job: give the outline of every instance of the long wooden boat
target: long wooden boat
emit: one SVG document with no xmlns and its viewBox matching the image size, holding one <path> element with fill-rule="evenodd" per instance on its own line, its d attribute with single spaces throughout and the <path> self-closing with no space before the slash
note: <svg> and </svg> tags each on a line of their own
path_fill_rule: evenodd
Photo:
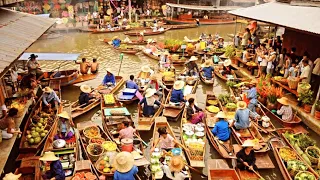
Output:
<svg viewBox="0 0 320 180">
<path fill-rule="evenodd" d="M 208 175 L 208 180 L 216 180 L 214 179 L 223 180 L 240 180 L 240 178 L 235 169 L 229 168 L 229 167 L 225 159 L 208 159 L 207 163 Z"/>
<path fill-rule="evenodd" d="M 238 176 L 239 174 L 240 180 L 250 180 L 248 179 L 253 180 L 261 180 L 261 178 L 259 176 L 252 172 L 245 170 L 241 170 L 237 168 L 236 169 Z"/>
<path fill-rule="evenodd" d="M 41 178 L 42 180 L 40 166 L 41 168 L 41 163 L 39 159 L 41 157 L 37 156 L 33 156 L 35 157 L 27 157 L 22 159 L 21 162 L 20 167 L 16 169 L 14 174 L 16 175 L 21 174 L 21 177 L 18 179 L 21 180 L 41 180 Z"/>
<path fill-rule="evenodd" d="M 136 129 L 140 131 L 149 131 L 153 125 L 155 120 L 155 118 L 159 117 L 162 112 L 163 108 L 162 104 L 157 110 L 153 116 L 151 117 L 144 117 L 142 114 L 142 110 L 139 105 L 137 109 L 138 118 L 137 124 L 138 122 L 138 124 Z M 163 96 L 161 100 L 161 103 L 164 104 L 166 98 L 165 97 L 164 90 L 162 90 Z"/>
<path fill-rule="evenodd" d="M 94 166 L 92 165 L 90 160 L 80 160 L 75 162 L 75 165 L 73 177 L 70 179 L 73 180 L 75 179 L 73 178 L 80 177 L 76 179 L 80 179 L 83 178 L 83 174 L 85 176 L 88 174 L 86 173 L 91 173 L 92 180 L 96 180 L 98 179 L 97 172 L 95 170 Z M 94 179 L 95 178 L 97 179 Z"/>
<path fill-rule="evenodd" d="M 216 67 L 214 71 L 214 72 L 216 76 L 220 78 L 222 80 L 226 82 L 227 80 L 228 82 L 228 78 L 222 75 Z M 233 75 L 234 79 L 235 80 L 239 80 L 237 81 L 245 80 L 242 78 L 237 78 L 237 77 L 234 71 L 236 70 L 231 70 L 231 75 Z"/>
<path fill-rule="evenodd" d="M 170 28 L 171 30 L 182 29 L 195 28 L 199 27 L 195 24 L 180 24 L 178 25 L 164 25 L 165 28 Z"/>
<path fill-rule="evenodd" d="M 133 55 L 141 51 L 141 49 L 132 47 L 124 48 L 118 47 L 114 47 L 112 46 L 112 42 L 107 39 L 104 39 L 104 42 L 110 46 L 114 49 L 122 53 L 128 54 L 132 54 Z"/>
<path fill-rule="evenodd" d="M 121 32 L 130 31 L 130 29 L 122 29 L 108 30 L 108 29 L 101 31 L 103 30 L 98 30 L 94 29 L 96 30 L 92 31 L 92 34 L 96 34 L 107 33 L 114 33 Z"/>
<path fill-rule="evenodd" d="M 200 79 L 204 84 L 209 85 L 213 85 L 214 83 L 214 76 L 211 80 L 207 80 L 204 76 L 202 72 L 199 73 Z"/>
<path fill-rule="evenodd" d="M 214 25 L 227 24 L 231 24 L 235 22 L 234 20 L 230 19 L 200 19 L 200 24 L 203 25 Z M 183 19 L 185 20 L 177 19 L 166 19 L 166 23 L 169 24 L 196 24 L 195 19 Z"/>
<path fill-rule="evenodd" d="M 145 52 L 145 50 L 142 50 L 142 53 L 146 56 L 150 58 L 155 60 L 160 61 L 160 56 L 158 56 Z"/>
<path fill-rule="evenodd" d="M 167 31 L 171 29 L 172 28 L 167 28 L 163 31 L 158 31 L 154 32 L 152 31 L 148 31 L 144 32 L 144 36 L 151 36 L 156 35 L 163 34 Z M 140 36 L 140 32 L 128 32 L 123 34 L 126 34 L 124 35 L 133 36 Z"/>
<path fill-rule="evenodd" d="M 121 42 L 122 44 L 133 45 L 146 45 L 147 43 L 147 41 L 141 41 L 133 40 L 130 42 Z"/>
<path fill-rule="evenodd" d="M 154 143 L 160 136 L 158 132 L 158 129 L 162 127 L 166 128 L 168 134 L 170 134 L 176 141 L 177 139 L 173 131 L 166 118 L 162 116 L 161 117 L 157 117 L 155 120 L 155 124 L 153 133 L 153 137 L 150 143 L 152 145 L 154 145 Z M 187 179 L 191 180 L 192 179 L 191 176 L 192 176 L 190 171 L 186 164 L 186 166 L 185 167 L 185 168 L 189 177 L 185 179 Z M 185 161 L 186 160 L 185 155 L 185 154 L 182 150 L 181 155 Z M 154 180 L 156 179 L 155 174 L 152 174 L 152 179 Z M 187 165 L 187 162 L 185 162 L 186 163 Z"/>
</svg>

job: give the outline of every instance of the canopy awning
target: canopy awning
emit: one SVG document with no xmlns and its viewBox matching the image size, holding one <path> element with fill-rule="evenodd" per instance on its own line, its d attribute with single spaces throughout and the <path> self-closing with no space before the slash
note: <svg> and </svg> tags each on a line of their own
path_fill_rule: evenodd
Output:
<svg viewBox="0 0 320 180">
<path fill-rule="evenodd" d="M 54 61 L 58 60 L 67 61 L 72 61 L 77 60 L 80 55 L 81 54 L 69 53 L 25 53 L 18 59 L 21 60 L 29 60 L 30 55 L 33 54 L 37 55 L 38 57 L 35 59 L 40 60 L 49 60 Z"/>
<path fill-rule="evenodd" d="M 166 5 L 171 7 L 187 9 L 196 10 L 204 10 L 209 11 L 222 10 L 226 11 L 233 10 L 241 8 L 242 7 L 236 6 L 221 6 L 217 7 L 211 6 L 200 6 L 190 5 L 178 4 L 170 3 L 166 3 Z"/>
<path fill-rule="evenodd" d="M 320 34 L 320 21 L 315 19 L 320 16 L 320 7 L 300 6 L 293 6 L 287 3 L 271 2 L 272 3 L 267 3 L 259 5 L 246 8 L 237 9 L 229 12 L 230 14 L 242 17 L 256 20 L 289 28 L 304 31 L 310 32 L 316 34 Z"/>
</svg>

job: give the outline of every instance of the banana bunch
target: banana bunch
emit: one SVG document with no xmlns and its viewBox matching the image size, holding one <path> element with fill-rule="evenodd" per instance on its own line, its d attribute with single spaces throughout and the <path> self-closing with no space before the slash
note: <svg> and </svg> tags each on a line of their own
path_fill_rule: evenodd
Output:
<svg viewBox="0 0 320 180">
<path fill-rule="evenodd" d="M 113 94 L 105 94 L 103 95 L 105 104 L 114 104 L 115 102 L 115 100 Z"/>
</svg>

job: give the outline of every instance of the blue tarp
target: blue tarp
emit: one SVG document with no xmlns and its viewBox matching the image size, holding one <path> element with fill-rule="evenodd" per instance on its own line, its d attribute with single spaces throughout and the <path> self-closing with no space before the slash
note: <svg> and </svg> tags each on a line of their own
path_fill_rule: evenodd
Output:
<svg viewBox="0 0 320 180">
<path fill-rule="evenodd" d="M 37 60 L 55 60 L 68 61 L 72 61 L 77 60 L 80 55 L 81 54 L 69 53 L 25 53 L 18 59 L 21 60 L 29 60 L 30 55 L 33 54 L 38 55 Z"/>
</svg>

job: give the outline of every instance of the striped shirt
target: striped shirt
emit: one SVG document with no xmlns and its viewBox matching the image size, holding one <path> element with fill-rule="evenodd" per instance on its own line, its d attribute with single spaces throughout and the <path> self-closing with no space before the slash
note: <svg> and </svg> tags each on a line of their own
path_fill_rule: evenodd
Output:
<svg viewBox="0 0 320 180">
<path fill-rule="evenodd" d="M 281 110 L 277 110 L 277 114 L 282 116 L 283 121 L 291 121 L 292 119 L 292 113 L 293 115 L 292 110 L 293 109 L 289 106 L 286 106 L 284 105 L 279 109 Z"/>
</svg>

